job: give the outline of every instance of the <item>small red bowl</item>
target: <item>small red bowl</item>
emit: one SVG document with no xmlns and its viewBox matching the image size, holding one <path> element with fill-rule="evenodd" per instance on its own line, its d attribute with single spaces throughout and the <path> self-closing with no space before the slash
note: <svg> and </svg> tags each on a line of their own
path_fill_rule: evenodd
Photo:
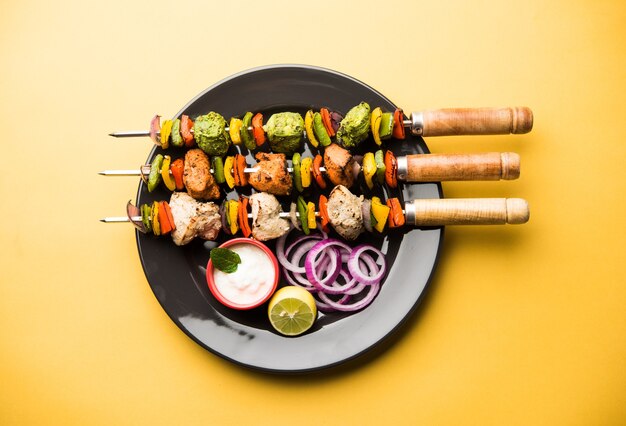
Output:
<svg viewBox="0 0 626 426">
<path fill-rule="evenodd" d="M 277 258 L 269 248 L 259 241 L 248 238 L 236 238 L 227 241 L 218 247 L 223 248 L 227 248 L 237 244 L 247 244 L 255 246 L 261 249 L 270 259 L 274 269 L 274 280 L 272 285 L 269 289 L 267 293 L 260 298 L 251 303 L 245 304 L 238 303 L 225 297 L 217 288 L 214 278 L 214 267 L 211 260 L 209 259 L 206 270 L 206 276 L 208 287 L 215 298 L 224 305 L 230 308 L 240 310 L 246 310 L 255 308 L 266 302 L 273 294 L 276 290 L 280 276 Z"/>
</svg>

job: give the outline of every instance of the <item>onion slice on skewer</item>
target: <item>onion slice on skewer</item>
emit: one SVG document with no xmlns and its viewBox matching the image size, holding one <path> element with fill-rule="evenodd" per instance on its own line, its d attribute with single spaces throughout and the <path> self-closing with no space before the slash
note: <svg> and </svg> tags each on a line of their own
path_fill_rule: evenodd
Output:
<svg viewBox="0 0 626 426">
<path fill-rule="evenodd" d="M 292 202 L 290 206 L 290 220 L 295 229 L 300 230 L 301 230 L 301 227 L 300 222 L 297 216 L 297 206 L 295 202 Z"/>
<path fill-rule="evenodd" d="M 141 212 L 140 208 L 132 204 L 131 200 L 128 200 L 126 208 L 126 213 L 129 220 L 135 227 L 135 228 L 146 235 L 147 231 L 141 220 L 137 221 L 133 219 L 136 217 L 141 217 Z"/>
<path fill-rule="evenodd" d="M 155 115 L 152 119 L 150 124 L 150 128 L 149 135 L 152 140 L 156 145 L 161 146 L 161 143 L 159 137 L 161 125 L 160 127 L 160 117 L 159 115 Z"/>
<path fill-rule="evenodd" d="M 369 233 L 373 233 L 373 228 L 371 218 L 371 201 L 370 199 L 366 199 L 362 201 L 361 207 L 364 227 Z"/>
</svg>

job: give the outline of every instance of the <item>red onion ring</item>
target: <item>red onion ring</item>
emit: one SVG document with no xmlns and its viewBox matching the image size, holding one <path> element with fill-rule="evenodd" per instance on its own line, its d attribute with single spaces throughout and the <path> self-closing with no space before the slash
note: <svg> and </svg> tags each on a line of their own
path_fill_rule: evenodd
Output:
<svg viewBox="0 0 626 426">
<path fill-rule="evenodd" d="M 332 294 L 337 294 L 331 286 L 327 286 L 327 283 L 333 283 L 341 271 L 341 257 L 338 250 L 332 248 L 327 239 L 317 243 L 309 252 L 305 259 L 305 269 L 307 278 L 319 291 L 323 291 Z M 328 255 L 330 259 L 330 265 L 324 267 L 320 266 L 324 255 Z M 319 254 L 323 255 L 318 258 Z M 321 278 L 324 274 L 325 278 Z"/>
<path fill-rule="evenodd" d="M 289 269 L 293 272 L 304 274 L 306 272 L 304 266 L 299 266 L 301 260 L 310 250 L 317 242 L 315 241 L 307 241 L 299 246 L 292 255 L 291 265 L 286 268 Z M 287 256 L 287 252 L 285 252 L 285 257 Z"/>
<path fill-rule="evenodd" d="M 373 273 L 375 274 L 379 271 L 379 267 L 371 256 L 367 254 L 362 253 L 358 263 L 359 268 L 364 275 L 368 276 Z"/>
<path fill-rule="evenodd" d="M 322 302 L 326 304 L 330 307 L 338 311 L 346 312 L 355 311 L 362 309 L 369 305 L 371 303 L 378 293 L 381 285 L 378 283 L 368 286 L 369 290 L 365 297 L 351 304 L 338 303 L 332 300 L 323 292 L 319 292 L 318 295 Z"/>
<path fill-rule="evenodd" d="M 300 260 L 304 255 L 317 241 L 307 241 L 313 239 L 318 239 L 321 237 L 316 235 L 303 236 L 294 241 L 286 250 L 284 248 L 287 236 L 291 232 L 289 232 L 278 238 L 276 246 L 276 253 L 278 261 L 284 268 L 296 273 L 305 273 L 305 268 L 300 266 Z M 287 255 L 299 244 L 302 244 L 292 256 L 291 260 L 287 259 Z M 302 248 L 308 242 L 310 244 L 308 247 Z"/>
<path fill-rule="evenodd" d="M 321 301 L 318 299 L 316 299 L 316 304 L 318 309 L 325 312 L 333 312 L 337 310 L 326 303 Z M 343 304 L 344 303 L 349 299 L 349 295 L 346 294 L 341 298 L 337 301 L 335 303 Z M 319 293 L 316 294 L 319 295 Z"/>
<path fill-rule="evenodd" d="M 295 273 L 291 272 L 286 269 L 283 269 L 283 275 L 288 283 L 292 285 L 301 287 L 311 292 L 316 293 L 317 289 L 312 285 L 310 283 L 303 274 Z"/>
<path fill-rule="evenodd" d="M 299 237 L 295 240 L 284 250 L 285 256 L 289 256 L 291 251 L 295 248 L 300 244 L 302 244 L 310 240 L 317 240 L 316 242 L 323 239 L 321 235 L 310 235 L 306 236 L 301 236 Z"/>
<path fill-rule="evenodd" d="M 369 285 L 378 284 L 382 279 L 386 271 L 386 264 L 384 255 L 381 251 L 370 245 L 363 244 L 356 247 L 351 253 L 347 263 L 348 269 L 351 275 L 364 284 Z M 367 275 L 362 271 L 359 265 L 359 259 L 363 259 L 367 265 L 368 259 L 364 256 L 362 256 L 365 251 L 371 251 L 375 253 L 382 262 L 382 267 L 372 276 L 368 273 Z M 370 274 L 372 271 L 372 265 L 368 264 L 370 267 Z"/>
<path fill-rule="evenodd" d="M 387 268 L 384 253 L 369 244 L 363 244 L 353 248 L 342 241 L 327 237 L 326 233 L 298 237 L 285 248 L 287 238 L 293 228 L 289 232 L 278 239 L 276 246 L 277 257 L 283 268 L 283 275 L 289 284 L 304 288 L 314 295 L 319 309 L 326 312 L 335 311 L 349 312 L 362 309 L 370 304 L 378 293 Z"/>
<path fill-rule="evenodd" d="M 358 294 L 365 287 L 349 274 L 349 272 L 342 268 L 339 274 L 340 278 L 341 276 L 345 282 L 344 284 L 340 284 L 337 279 L 331 284 L 332 290 L 338 292 L 335 294 L 340 294 L 351 295 Z M 327 291 L 326 293 L 333 294 L 333 293 Z"/>
<path fill-rule="evenodd" d="M 344 290 L 343 293 L 347 295 L 355 295 L 359 293 L 364 290 L 365 284 L 359 282 L 353 277 L 350 274 L 345 268 L 341 270 L 340 275 L 348 282 L 343 286 Z M 351 283 L 351 287 L 347 286 Z"/>
</svg>

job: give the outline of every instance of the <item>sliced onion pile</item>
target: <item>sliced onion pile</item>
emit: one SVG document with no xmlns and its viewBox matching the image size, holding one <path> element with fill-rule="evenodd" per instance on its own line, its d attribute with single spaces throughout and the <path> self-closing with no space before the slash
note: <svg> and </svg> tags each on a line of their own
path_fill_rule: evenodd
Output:
<svg viewBox="0 0 626 426">
<path fill-rule="evenodd" d="M 285 248 L 288 233 L 278 239 L 276 249 L 278 260 L 283 267 L 283 274 L 290 284 L 305 288 L 315 296 L 318 309 L 325 311 L 339 311 L 348 312 L 360 310 L 369 305 L 379 292 L 381 283 L 386 273 L 386 261 L 383 253 L 372 245 L 362 244 L 353 248 L 340 240 L 329 238 L 323 233 L 298 237 Z"/>
</svg>

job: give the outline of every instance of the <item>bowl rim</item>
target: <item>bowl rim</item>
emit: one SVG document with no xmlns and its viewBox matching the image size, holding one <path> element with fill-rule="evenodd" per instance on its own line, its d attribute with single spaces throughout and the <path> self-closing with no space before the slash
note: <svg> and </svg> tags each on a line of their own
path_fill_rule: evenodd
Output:
<svg viewBox="0 0 626 426">
<path fill-rule="evenodd" d="M 250 238 L 239 237 L 226 241 L 219 246 L 219 248 L 226 248 L 238 244 L 251 244 L 263 250 L 273 264 L 275 278 L 272 286 L 266 295 L 257 301 L 247 304 L 238 304 L 227 298 L 218 290 L 214 280 L 213 271 L 214 273 L 214 267 L 210 258 L 209 258 L 206 269 L 206 278 L 209 289 L 215 298 L 224 305 L 230 308 L 240 310 L 246 310 L 255 308 L 260 306 L 269 300 L 276 290 L 280 279 L 280 273 L 277 259 L 274 253 L 264 244 L 260 241 Z"/>
</svg>

